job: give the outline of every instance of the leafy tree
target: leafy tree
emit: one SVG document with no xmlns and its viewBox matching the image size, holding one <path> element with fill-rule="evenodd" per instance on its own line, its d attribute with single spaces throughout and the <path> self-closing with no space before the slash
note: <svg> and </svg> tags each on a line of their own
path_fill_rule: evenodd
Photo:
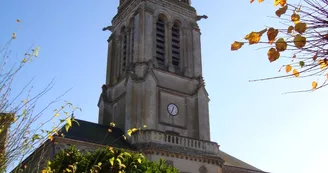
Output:
<svg viewBox="0 0 328 173">
<path fill-rule="evenodd" d="M 246 41 L 235 41 L 231 46 L 231 50 L 234 51 L 239 49 L 248 41 L 249 45 L 260 44 L 268 45 L 269 49 L 267 54 L 269 62 L 278 61 L 282 54 L 290 58 L 290 63 L 282 65 L 281 69 L 285 70 L 287 74 L 269 78 L 260 79 L 254 81 L 294 77 L 299 78 L 320 77 L 324 81 L 319 83 L 316 79 L 312 83 L 312 89 L 304 90 L 302 91 L 309 91 L 318 89 L 327 86 L 328 74 L 328 61 L 327 57 L 328 53 L 327 45 L 328 41 L 328 22 L 327 18 L 328 14 L 328 0 L 301 0 L 299 4 L 290 4 L 285 0 L 274 0 L 274 5 L 278 7 L 277 11 L 274 13 L 277 17 L 286 27 L 279 28 L 271 27 L 265 28 L 261 31 L 248 33 L 244 38 Z M 266 33 L 267 40 L 261 42 L 261 37 Z M 258 0 L 259 4 L 265 0 Z M 253 4 L 254 0 L 249 1 Z"/>
<path fill-rule="evenodd" d="M 107 147 L 106 149 L 99 149 L 94 152 L 82 153 L 74 147 L 66 149 L 57 154 L 53 160 L 49 161 L 47 167 L 41 173 L 63 173 L 67 172 L 76 173 L 105 173 L 109 172 L 116 173 L 178 173 L 178 170 L 175 168 L 166 164 L 164 160 L 162 160 L 158 163 L 149 161 L 140 153 L 134 153 L 119 149 L 115 149 L 111 147 Z"/>
<path fill-rule="evenodd" d="M 32 83 L 33 79 L 25 85 L 14 85 L 17 75 L 21 74 L 23 69 L 28 67 L 28 64 L 34 61 L 39 55 L 40 47 L 38 46 L 31 47 L 26 53 L 19 57 L 12 57 L 12 53 L 11 46 L 13 42 L 17 40 L 17 35 L 15 31 L 10 37 L 3 47 L 0 47 L 0 138 L 0 172 L 5 172 L 11 166 L 19 164 L 42 143 L 47 140 L 52 139 L 52 135 L 57 131 L 57 128 L 65 124 L 70 129 L 72 122 L 71 115 L 77 108 L 67 101 L 58 109 L 54 111 L 53 116 L 41 123 L 38 121 L 45 111 L 55 103 L 58 102 L 63 95 L 59 96 L 50 102 L 44 107 L 40 109 L 35 109 L 37 103 L 45 94 L 51 90 L 54 85 L 54 80 L 53 80 L 45 86 L 43 90 L 34 95 L 32 91 L 33 87 Z M 66 115 L 61 121 L 55 121 L 61 115 Z M 26 169 L 29 165 L 21 165 L 22 169 Z M 18 25 L 20 25 L 21 21 L 17 20 Z M 52 129 L 48 128 L 52 124 Z"/>
</svg>

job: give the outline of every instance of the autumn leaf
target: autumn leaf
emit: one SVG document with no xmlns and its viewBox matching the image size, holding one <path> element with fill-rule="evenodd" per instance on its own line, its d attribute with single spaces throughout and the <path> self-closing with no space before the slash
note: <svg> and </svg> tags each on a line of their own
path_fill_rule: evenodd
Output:
<svg viewBox="0 0 328 173">
<path fill-rule="evenodd" d="M 295 31 L 299 32 L 301 34 L 305 32 L 307 28 L 307 24 L 302 22 L 300 22 L 296 24 L 295 27 Z"/>
<path fill-rule="evenodd" d="M 290 65 L 286 65 L 286 73 L 288 73 L 292 70 L 292 66 Z"/>
<path fill-rule="evenodd" d="M 250 45 L 258 43 L 260 41 L 261 37 L 263 34 L 264 33 L 268 30 L 266 29 L 263 30 L 259 32 L 251 32 L 251 33 L 246 35 L 244 39 L 249 41 L 249 43 Z"/>
<path fill-rule="evenodd" d="M 109 128 L 108 131 L 110 134 L 112 131 L 112 129 Z"/>
<path fill-rule="evenodd" d="M 288 33 L 293 33 L 291 32 L 295 29 L 294 28 L 293 26 L 289 26 L 287 32 Z"/>
<path fill-rule="evenodd" d="M 267 34 L 270 45 L 271 44 L 275 41 L 276 37 L 277 36 L 279 31 L 277 30 L 279 29 L 275 29 L 271 27 L 271 28 L 268 29 Z"/>
<path fill-rule="evenodd" d="M 280 4 L 280 6 L 282 6 L 286 5 L 286 0 L 274 0 L 274 5 L 276 6 Z"/>
<path fill-rule="evenodd" d="M 15 21 L 18 23 L 22 22 L 18 19 Z"/>
<path fill-rule="evenodd" d="M 299 77 L 300 75 L 300 74 L 295 68 L 293 71 L 293 74 L 295 77 Z"/>
<path fill-rule="evenodd" d="M 317 89 L 318 83 L 315 81 L 313 81 L 312 84 L 312 88 L 313 90 Z"/>
<path fill-rule="evenodd" d="M 326 59 L 322 60 L 319 60 L 318 62 L 320 65 L 321 69 L 324 69 L 328 67 L 328 60 Z"/>
<path fill-rule="evenodd" d="M 299 49 L 304 47 L 306 44 L 306 38 L 302 36 L 299 34 L 297 34 L 294 39 L 294 43 L 295 47 L 299 48 Z"/>
<path fill-rule="evenodd" d="M 312 58 L 314 62 L 315 60 L 316 62 L 317 58 L 318 53 L 316 53 Z"/>
<path fill-rule="evenodd" d="M 300 61 L 299 64 L 302 68 L 303 67 L 305 66 L 305 62 L 304 61 Z"/>
<path fill-rule="evenodd" d="M 255 0 L 250 0 L 250 3 L 253 3 L 254 1 Z"/>
<path fill-rule="evenodd" d="M 281 52 L 286 50 L 287 48 L 287 44 L 283 38 L 279 38 L 276 42 L 276 47 L 277 51 Z"/>
<path fill-rule="evenodd" d="M 276 61 L 280 56 L 280 53 L 274 48 L 270 48 L 267 54 L 268 54 L 268 58 L 270 62 Z"/>
<path fill-rule="evenodd" d="M 285 14 L 288 8 L 287 4 L 286 6 L 282 6 L 284 7 L 278 9 L 275 13 L 278 17 L 281 17 L 281 15 Z"/>
<path fill-rule="evenodd" d="M 53 136 L 51 135 L 49 135 L 48 138 L 51 142 L 53 140 Z"/>
<path fill-rule="evenodd" d="M 293 14 L 292 16 L 291 14 L 291 20 L 296 24 L 300 22 L 300 16 L 298 14 L 294 13 Z"/>
<path fill-rule="evenodd" d="M 264 0 L 258 0 L 259 3 L 264 2 Z"/>
<path fill-rule="evenodd" d="M 245 43 L 235 41 L 231 46 L 231 51 L 234 51 L 240 49 L 244 44 Z"/>
</svg>

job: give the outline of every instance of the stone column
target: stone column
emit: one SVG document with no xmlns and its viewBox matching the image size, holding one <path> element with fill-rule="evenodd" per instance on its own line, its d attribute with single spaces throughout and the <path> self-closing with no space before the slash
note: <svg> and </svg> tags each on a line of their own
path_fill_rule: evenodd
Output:
<svg viewBox="0 0 328 173">
<path fill-rule="evenodd" d="M 200 35 L 201 35 L 199 28 L 196 28 L 196 26 L 193 30 L 193 51 L 194 67 L 194 72 L 196 77 L 201 76 L 202 76 L 202 69 L 201 52 L 201 51 Z"/>
<path fill-rule="evenodd" d="M 168 69 L 170 72 L 174 72 L 175 71 L 174 67 L 172 63 L 172 28 L 173 24 L 172 22 L 168 22 L 166 25 L 167 31 L 168 31 L 166 37 L 167 38 L 166 41 L 167 45 L 166 43 L 167 49 L 166 47 L 167 63 Z"/>
</svg>

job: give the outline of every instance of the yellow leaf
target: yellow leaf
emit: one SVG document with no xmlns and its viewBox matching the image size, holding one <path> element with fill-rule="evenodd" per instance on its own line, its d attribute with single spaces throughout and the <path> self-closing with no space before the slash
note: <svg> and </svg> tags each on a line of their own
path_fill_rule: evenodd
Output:
<svg viewBox="0 0 328 173">
<path fill-rule="evenodd" d="M 286 6 L 282 6 L 284 7 L 278 9 L 275 13 L 278 17 L 281 17 L 281 15 L 285 14 L 288 8 L 287 4 Z"/>
<path fill-rule="evenodd" d="M 288 73 L 292 70 L 292 66 L 290 65 L 286 65 L 286 73 Z"/>
<path fill-rule="evenodd" d="M 115 123 L 113 122 L 111 122 L 110 125 L 111 127 L 115 127 Z"/>
<path fill-rule="evenodd" d="M 270 48 L 267 54 L 268 54 L 268 58 L 270 62 L 276 61 L 280 56 L 280 53 L 274 48 Z"/>
<path fill-rule="evenodd" d="M 271 44 L 275 41 L 276 37 L 277 36 L 279 31 L 278 30 L 271 27 L 271 28 L 268 29 L 267 34 L 270 45 Z"/>
<path fill-rule="evenodd" d="M 125 135 L 122 135 L 123 139 L 126 140 L 127 139 Z"/>
<path fill-rule="evenodd" d="M 298 14 L 294 13 L 291 15 L 291 20 L 296 24 L 300 22 L 300 16 Z"/>
<path fill-rule="evenodd" d="M 276 47 L 277 51 L 281 52 L 286 50 L 287 48 L 287 44 L 283 38 L 279 38 L 276 42 Z"/>
<path fill-rule="evenodd" d="M 317 89 L 318 83 L 315 81 L 313 81 L 312 84 L 312 88 L 313 90 Z"/>
<path fill-rule="evenodd" d="M 277 6 L 280 2 L 280 0 L 274 0 L 274 6 Z"/>
<path fill-rule="evenodd" d="M 69 126 L 72 126 L 72 122 L 71 118 L 67 118 L 66 121 Z"/>
<path fill-rule="evenodd" d="M 108 129 L 108 133 L 109 131 L 111 134 L 112 130 L 113 129 Z"/>
<path fill-rule="evenodd" d="M 15 31 L 12 35 L 12 39 L 16 39 L 16 33 Z"/>
<path fill-rule="evenodd" d="M 245 43 L 235 41 L 231 46 L 231 51 L 237 50 L 241 48 L 244 44 Z"/>
<path fill-rule="evenodd" d="M 323 69 L 324 69 L 328 67 L 328 60 L 326 59 L 322 60 L 319 60 L 318 62 L 322 70 Z"/>
<path fill-rule="evenodd" d="M 53 116 L 57 117 L 61 114 L 57 113 Z"/>
<path fill-rule="evenodd" d="M 306 38 L 302 36 L 299 34 L 297 34 L 294 39 L 294 43 L 295 47 L 299 48 L 299 49 L 304 47 L 306 44 Z"/>
<path fill-rule="evenodd" d="M 140 165 L 142 162 L 142 161 L 139 157 L 137 160 Z"/>
<path fill-rule="evenodd" d="M 51 135 L 49 135 L 48 138 L 51 142 L 53 140 L 53 136 Z"/>
<path fill-rule="evenodd" d="M 293 74 L 295 77 L 299 77 L 300 75 L 300 74 L 295 68 L 293 71 Z"/>
<path fill-rule="evenodd" d="M 258 0 L 259 3 L 263 2 L 265 0 Z"/>
<path fill-rule="evenodd" d="M 266 29 L 263 30 L 259 32 L 251 32 L 251 33 L 246 35 L 245 38 L 247 40 L 248 40 L 250 45 L 253 44 L 255 44 L 259 42 L 261 38 L 261 37 L 263 34 L 264 33 L 268 30 Z"/>
<path fill-rule="evenodd" d="M 295 31 L 299 32 L 301 34 L 305 32 L 307 28 L 307 24 L 302 22 L 300 22 L 296 24 L 295 27 Z"/>
<path fill-rule="evenodd" d="M 127 133 L 130 137 L 132 135 L 132 131 L 133 130 L 129 129 L 128 128 Z"/>
<path fill-rule="evenodd" d="M 39 46 L 35 48 L 37 49 L 34 50 L 34 52 L 33 56 L 38 57 L 40 48 Z"/>
<path fill-rule="evenodd" d="M 292 30 L 294 30 L 294 27 L 293 26 L 289 26 L 287 32 L 288 33 L 292 33 Z"/>
</svg>

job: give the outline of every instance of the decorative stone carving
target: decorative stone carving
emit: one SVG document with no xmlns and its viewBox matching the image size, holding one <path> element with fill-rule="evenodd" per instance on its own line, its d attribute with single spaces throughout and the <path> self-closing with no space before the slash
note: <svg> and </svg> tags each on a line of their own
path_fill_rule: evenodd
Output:
<svg viewBox="0 0 328 173">
<path fill-rule="evenodd" d="M 207 173 L 209 171 L 207 169 L 204 165 L 199 168 L 199 173 Z"/>
</svg>

